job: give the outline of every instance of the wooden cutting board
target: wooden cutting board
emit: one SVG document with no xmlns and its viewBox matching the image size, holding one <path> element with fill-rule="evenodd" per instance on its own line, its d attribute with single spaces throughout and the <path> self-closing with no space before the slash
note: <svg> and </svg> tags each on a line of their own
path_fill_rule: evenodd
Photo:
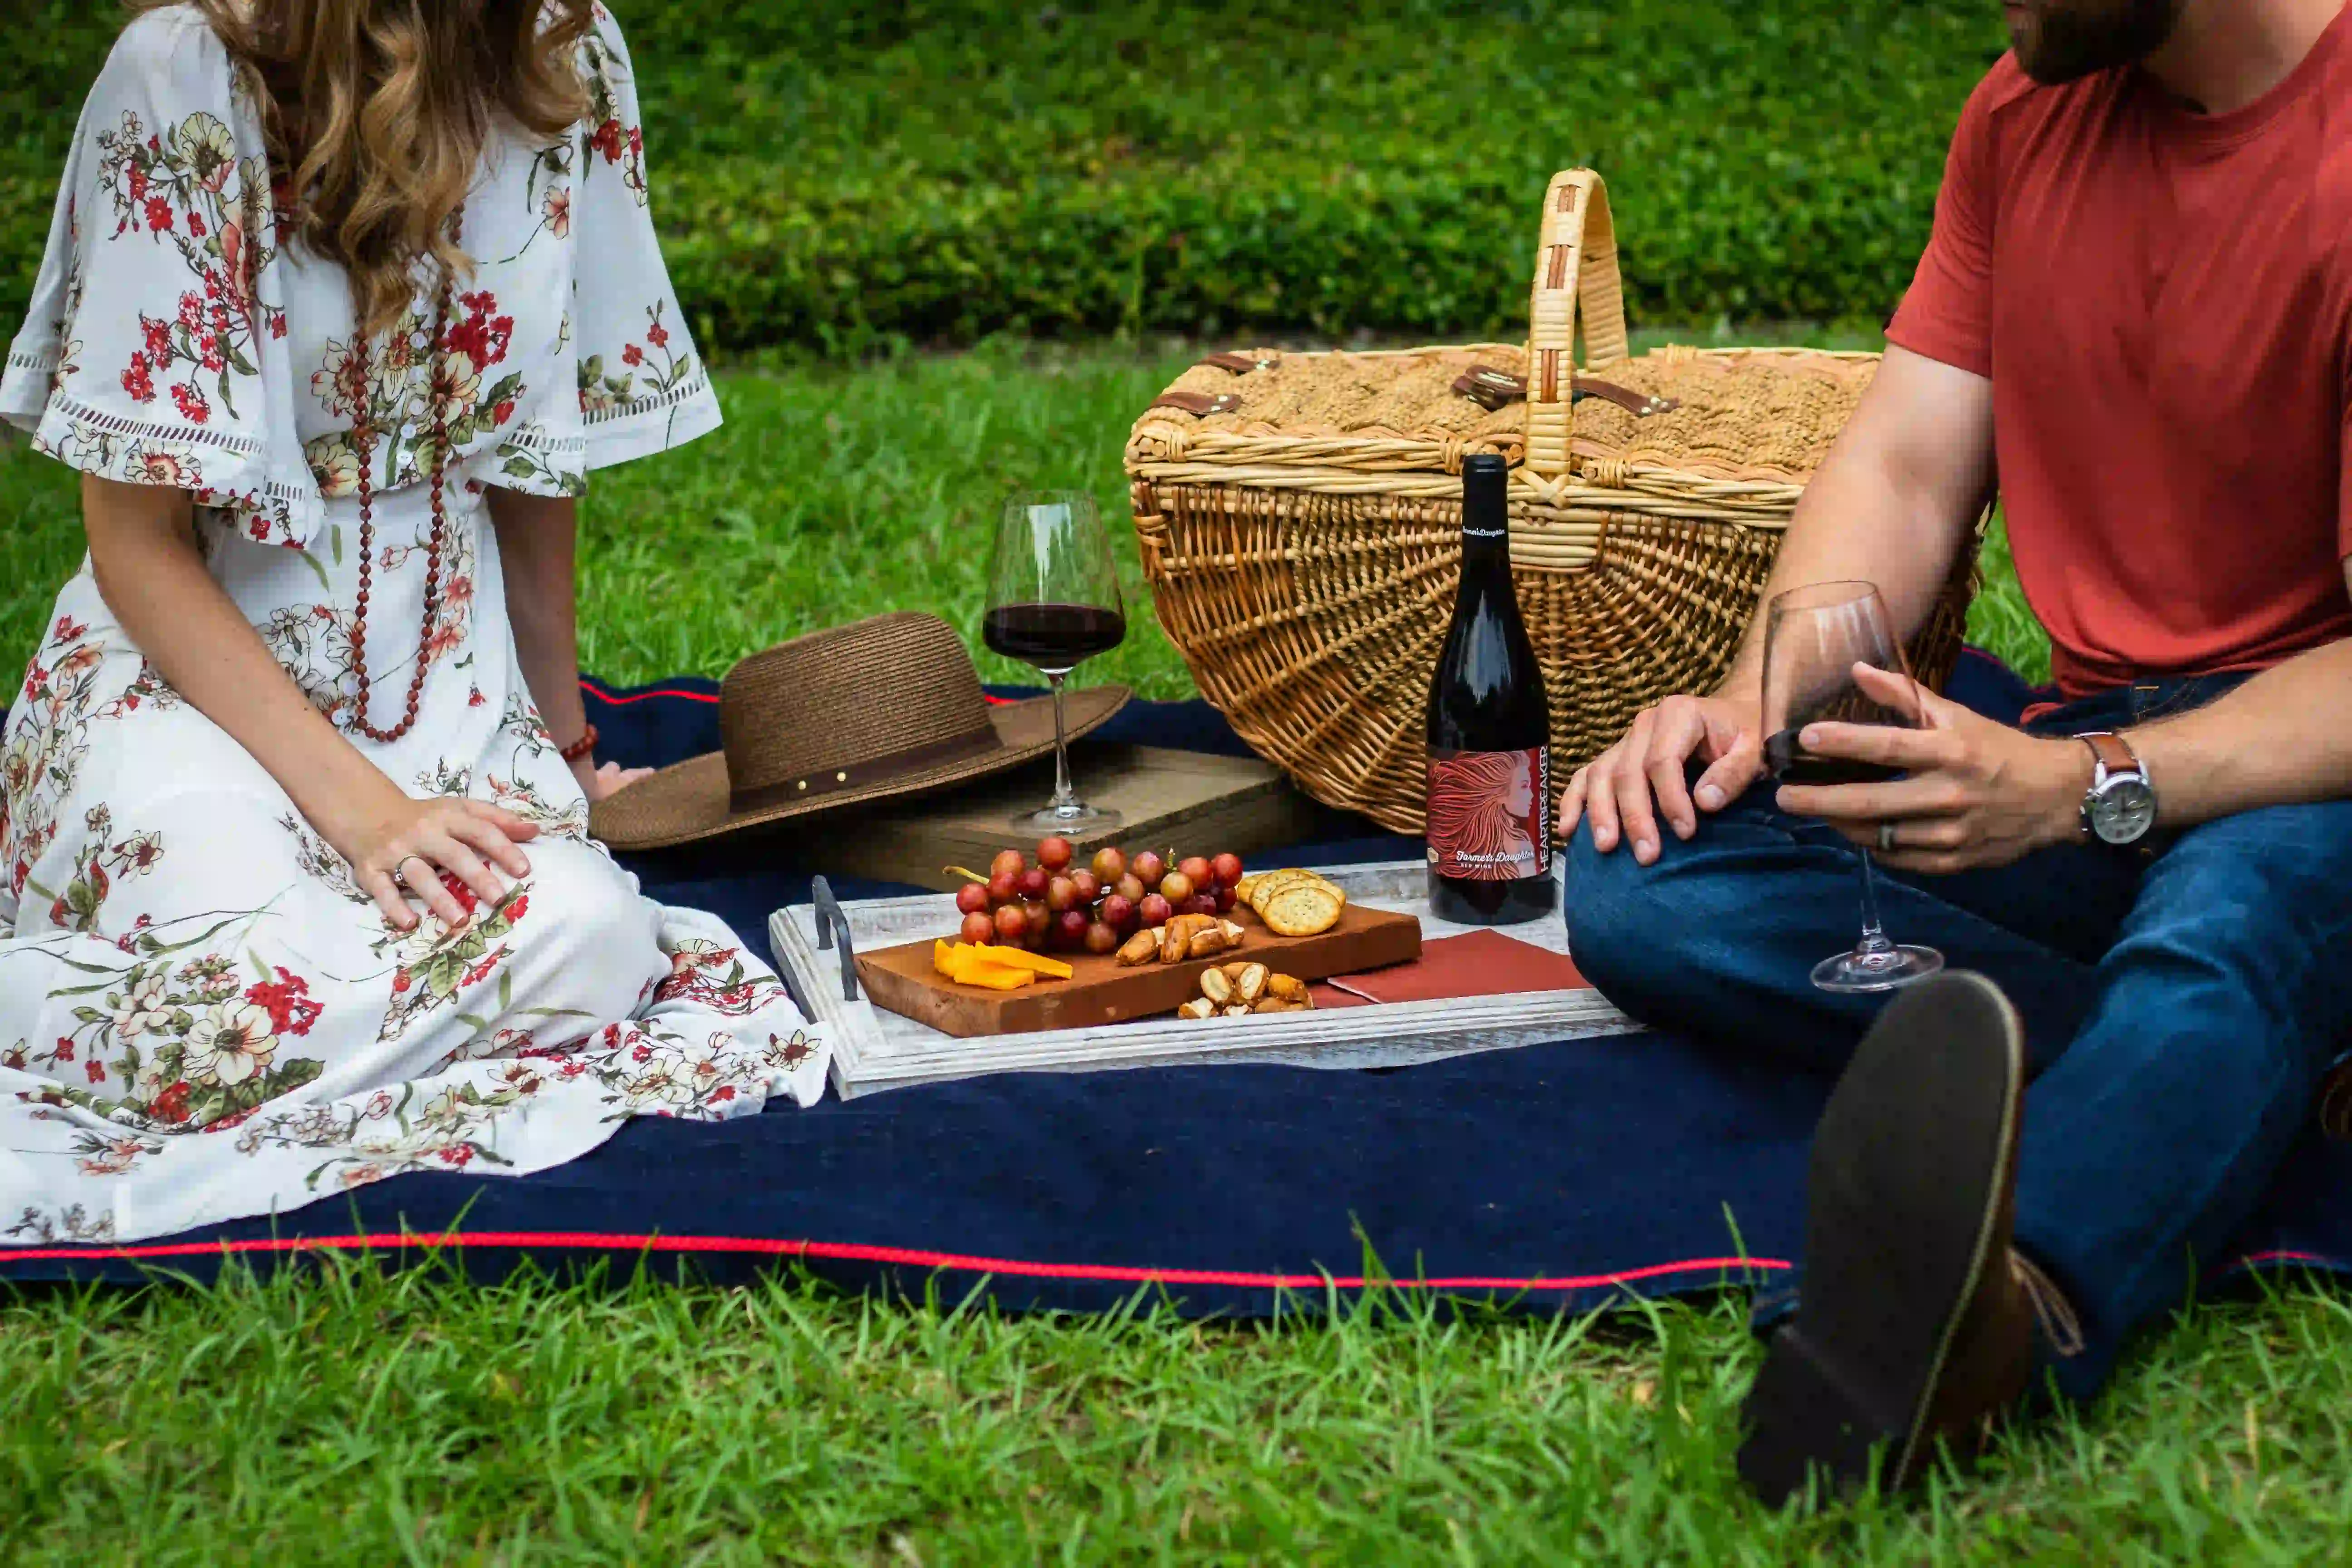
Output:
<svg viewBox="0 0 2352 1568">
<path fill-rule="evenodd" d="M 934 949 L 929 940 L 857 956 L 860 983 L 874 1005 L 915 1019 L 952 1037 L 966 1037 L 1101 1025 L 1167 1014 L 1200 994 L 1199 977 L 1207 968 L 1233 962 L 1263 962 L 1273 971 L 1307 981 L 1360 973 L 1412 960 L 1421 952 L 1421 925 L 1415 917 L 1349 905 L 1335 928 L 1313 937 L 1284 938 L 1271 931 L 1248 910 L 1238 907 L 1231 918 L 1248 933 L 1243 945 L 1214 957 L 1181 963 L 1120 966 L 1111 955 L 1060 954 L 1076 972 L 1069 980 L 1040 980 L 1013 992 L 997 992 L 951 982 L 933 969 Z"/>
</svg>

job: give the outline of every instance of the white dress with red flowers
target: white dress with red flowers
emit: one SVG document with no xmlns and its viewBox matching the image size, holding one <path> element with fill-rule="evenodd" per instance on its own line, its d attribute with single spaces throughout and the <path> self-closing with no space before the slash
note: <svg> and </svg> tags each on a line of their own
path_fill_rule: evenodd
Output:
<svg viewBox="0 0 2352 1568">
<path fill-rule="evenodd" d="M 520 1174 L 577 1157 L 637 1113 L 721 1118 L 821 1095 L 828 1055 L 767 967 L 712 916 L 656 905 L 587 834 L 584 797 L 538 716 L 518 663 L 484 488 L 576 495 L 590 469 L 668 448 L 716 426 L 719 407 L 676 304 L 649 219 L 642 138 L 623 39 L 603 10 L 582 54 L 593 114 L 552 147 L 495 137 L 463 215 L 463 246 L 473 258 L 436 353 L 431 288 L 389 338 L 358 343 L 343 272 L 281 241 L 258 121 L 224 49 L 192 8 L 151 12 L 126 28 L 83 111 L 27 324 L 8 352 L 0 410 L 48 453 L 90 473 L 194 491 L 198 538 L 212 572 L 312 702 L 341 726 L 353 718 L 359 459 L 349 434 L 363 409 L 373 430 L 375 556 L 365 644 L 379 726 L 397 721 L 421 638 L 429 665 L 415 727 L 396 743 L 352 742 L 412 795 L 470 795 L 535 820 L 530 875 L 456 931 L 428 915 L 412 935 L 392 928 L 267 772 L 164 682 L 114 622 L 87 565 L 64 588 L 0 740 L 0 1232 L 11 1243 L 125 1240 L 278 1211 L 402 1172 L 458 1168 Z M 444 595 L 430 628 L 422 626 L 435 409 L 448 438 Z"/>
</svg>

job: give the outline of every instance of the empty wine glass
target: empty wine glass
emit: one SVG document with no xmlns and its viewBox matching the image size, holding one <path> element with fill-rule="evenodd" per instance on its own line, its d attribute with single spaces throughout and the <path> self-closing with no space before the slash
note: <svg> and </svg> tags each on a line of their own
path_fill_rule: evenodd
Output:
<svg viewBox="0 0 2352 1568">
<path fill-rule="evenodd" d="M 1096 502 L 1083 491 L 1045 491 L 1016 494 L 1003 508 L 997 531 L 982 639 L 994 653 L 1037 667 L 1051 685 L 1055 709 L 1056 781 L 1054 797 L 1043 809 L 1013 817 L 1012 826 L 1043 835 L 1068 835 L 1119 826 L 1118 812 L 1087 805 L 1072 790 L 1067 757 L 1064 708 L 1065 679 L 1084 659 L 1111 650 L 1123 641 L 1126 625 L 1116 570 Z"/>
<path fill-rule="evenodd" d="M 1882 764 L 1809 754 L 1797 742 L 1804 726 L 1818 721 L 1921 729 L 1925 720 L 1890 614 L 1876 586 L 1865 582 L 1833 582 L 1801 587 L 1775 596 L 1767 606 L 1761 717 L 1767 764 L 1780 784 L 1811 786 L 1884 783 L 1902 776 L 1901 770 Z M 1839 994 L 1894 990 L 1942 970 L 1944 956 L 1932 947 L 1895 944 L 1881 929 L 1871 853 L 1860 852 L 1862 935 L 1853 951 L 1825 960 L 1811 972 L 1814 985 Z M 1912 696 L 1906 707 L 1882 703 L 1861 689 L 1853 673 L 1859 663 L 1900 676 Z"/>
</svg>

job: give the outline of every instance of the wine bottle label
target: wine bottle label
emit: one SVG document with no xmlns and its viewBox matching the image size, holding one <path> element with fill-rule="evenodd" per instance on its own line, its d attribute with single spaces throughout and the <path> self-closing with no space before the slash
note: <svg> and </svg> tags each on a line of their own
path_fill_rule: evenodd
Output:
<svg viewBox="0 0 2352 1568">
<path fill-rule="evenodd" d="M 1433 874 L 1454 879 L 1510 880 L 1549 874 L 1550 851 L 1549 747 L 1507 752 L 1432 751 L 1428 763 L 1427 832 L 1429 862 Z"/>
</svg>

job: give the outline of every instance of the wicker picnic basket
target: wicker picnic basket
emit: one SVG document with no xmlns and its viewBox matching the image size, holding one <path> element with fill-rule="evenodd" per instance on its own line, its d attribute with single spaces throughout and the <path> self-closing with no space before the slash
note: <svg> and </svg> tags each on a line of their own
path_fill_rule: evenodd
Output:
<svg viewBox="0 0 2352 1568">
<path fill-rule="evenodd" d="M 1710 689 L 1736 653 L 1798 497 L 1876 370 L 1877 355 L 1796 349 L 1664 350 L 1630 358 L 1620 275 L 1603 183 L 1589 170 L 1556 175 L 1544 204 L 1528 342 L 1354 353 L 1221 353 L 1189 369 L 1134 425 L 1125 455 L 1144 568 L 1159 617 L 1201 689 L 1246 742 L 1318 798 L 1410 833 L 1423 827 L 1426 696 L 1457 582 L 1460 458 L 1491 449 L 1513 462 L 1509 525 L 1516 590 L 1548 684 L 1557 777 L 1613 742 L 1643 707 L 1669 693 Z M 1956 657 L 1974 572 L 1970 558 L 1911 649 L 1920 678 L 1940 688 Z M 1571 374 L 1580 314 L 1591 377 Z"/>
</svg>

